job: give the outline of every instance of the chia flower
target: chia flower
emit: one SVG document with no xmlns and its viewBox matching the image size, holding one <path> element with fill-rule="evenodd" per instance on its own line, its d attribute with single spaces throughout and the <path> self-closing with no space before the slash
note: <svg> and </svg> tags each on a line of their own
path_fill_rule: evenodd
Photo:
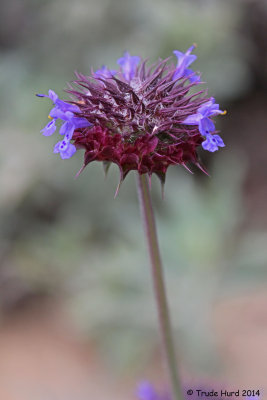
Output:
<svg viewBox="0 0 267 400">
<path fill-rule="evenodd" d="M 211 99 L 200 107 L 198 108 L 197 113 L 189 116 L 183 121 L 184 124 L 191 125 L 198 125 L 200 133 L 204 136 L 208 135 L 209 134 L 215 130 L 215 126 L 213 122 L 209 117 L 220 114 L 222 115 L 227 113 L 224 111 L 219 110 L 219 105 L 214 103 L 216 99 L 212 98 Z"/>
<path fill-rule="evenodd" d="M 76 146 L 69 142 L 72 139 L 73 133 L 75 129 L 87 127 L 91 126 L 91 123 L 87 121 L 87 119 L 76 116 L 75 114 L 80 114 L 80 108 L 76 105 L 70 104 L 59 99 L 57 94 L 53 91 L 49 89 L 48 95 L 40 94 L 36 95 L 39 97 L 46 97 L 50 98 L 53 102 L 55 106 L 50 112 L 49 117 L 51 120 L 41 131 L 44 136 L 50 136 L 57 130 L 56 124 L 56 120 L 59 119 L 65 121 L 61 126 L 59 133 L 64 136 L 64 140 L 57 143 L 54 148 L 54 153 L 60 153 L 62 159 L 66 159 L 71 157 L 76 151 Z"/>
<path fill-rule="evenodd" d="M 48 95 L 37 95 L 50 98 L 55 105 L 50 113 L 51 120 L 41 132 L 46 136 L 52 135 L 56 130 L 56 120 L 64 121 L 59 131 L 64 137 L 54 148 L 54 153 L 60 153 L 62 158 L 70 158 L 77 149 L 85 149 L 84 162 L 80 172 L 92 161 L 103 161 L 106 170 L 111 162 L 119 166 L 121 183 L 130 170 L 137 170 L 139 174 L 148 174 L 150 178 L 154 172 L 164 182 L 167 169 L 170 165 L 181 165 L 187 168 L 187 163 L 193 163 L 205 172 L 199 161 L 197 149 L 201 144 L 204 149 L 213 152 L 224 146 L 222 139 L 215 132 L 215 125 L 211 118 L 222 113 L 214 99 L 207 97 L 206 90 L 189 91 L 200 84 L 199 78 L 188 67 L 197 57 L 191 53 L 195 46 L 191 46 L 184 54 L 175 49 L 174 53 L 178 59 L 177 66 L 169 59 L 161 60 L 149 67 L 139 56 L 132 56 L 127 52 L 117 61 L 120 67 L 118 71 L 110 70 L 105 66 L 88 76 L 76 72 L 77 78 L 68 89 L 71 100 L 65 101 L 59 99 L 56 93 L 50 90 Z"/>
<path fill-rule="evenodd" d="M 173 79 L 177 79 L 183 76 L 188 76 L 189 80 L 192 82 L 197 82 L 200 80 L 199 76 L 196 76 L 193 70 L 187 68 L 189 65 L 197 59 L 197 55 L 191 55 L 191 53 L 194 49 L 197 46 L 193 45 L 185 52 L 187 53 L 183 53 L 177 50 L 174 50 L 173 53 L 177 58 L 178 62 L 177 61 L 177 66 L 173 76 Z"/>
<path fill-rule="evenodd" d="M 99 70 L 95 71 L 94 76 L 97 78 L 111 78 L 118 72 L 115 70 L 109 70 L 107 66 L 102 66 Z"/>
<path fill-rule="evenodd" d="M 137 181 L 138 195 L 153 276 L 155 297 L 159 318 L 159 326 L 162 338 L 162 348 L 170 380 L 171 395 L 169 392 L 158 394 L 150 384 L 145 382 L 138 389 L 139 400 L 181 400 L 186 393 L 194 400 L 198 399 L 198 390 L 185 390 L 181 383 L 176 369 L 174 344 L 172 338 L 170 321 L 152 203 L 146 174 L 150 177 L 154 172 L 164 184 L 167 169 L 171 165 L 181 165 L 188 169 L 187 163 L 193 163 L 205 172 L 199 161 L 197 150 L 200 145 L 212 153 L 225 145 L 217 133 L 212 117 L 223 113 L 212 97 L 208 97 L 205 89 L 193 90 L 201 83 L 198 75 L 188 68 L 197 57 L 191 54 L 195 46 L 191 46 L 184 54 L 175 49 L 174 53 L 178 60 L 176 65 L 169 59 L 161 60 L 150 66 L 138 56 L 132 56 L 127 51 L 117 62 L 120 67 L 118 71 L 110 70 L 105 66 L 87 76 L 76 72 L 77 79 L 72 82 L 67 91 L 71 100 L 62 101 L 54 91 L 49 90 L 48 95 L 40 94 L 36 96 L 49 98 L 54 105 L 49 115 L 50 121 L 41 131 L 44 136 L 51 136 L 56 132 L 58 120 L 62 122 L 58 133 L 65 137 L 54 146 L 54 153 L 59 153 L 62 159 L 68 159 L 79 149 L 84 149 L 84 163 L 78 174 L 92 161 L 102 161 L 106 170 L 112 162 L 120 168 L 120 184 L 131 170 L 137 170 Z"/>
<path fill-rule="evenodd" d="M 124 78 L 128 81 L 132 81 L 131 80 L 135 75 L 136 69 L 141 60 L 140 57 L 136 56 L 130 56 L 129 52 L 125 52 L 124 55 L 124 57 L 120 58 L 117 62 L 121 67 Z"/>
</svg>

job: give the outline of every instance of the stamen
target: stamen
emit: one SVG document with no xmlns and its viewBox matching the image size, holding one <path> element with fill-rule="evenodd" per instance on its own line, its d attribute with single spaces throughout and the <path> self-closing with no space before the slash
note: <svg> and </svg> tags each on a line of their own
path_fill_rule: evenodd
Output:
<svg viewBox="0 0 267 400">
<path fill-rule="evenodd" d="M 48 118 L 52 120 L 53 118 L 49 115 L 48 114 Z"/>
</svg>

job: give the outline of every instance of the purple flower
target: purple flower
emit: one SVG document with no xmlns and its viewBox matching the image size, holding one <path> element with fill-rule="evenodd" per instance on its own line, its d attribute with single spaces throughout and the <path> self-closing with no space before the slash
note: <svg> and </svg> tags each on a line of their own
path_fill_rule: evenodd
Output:
<svg viewBox="0 0 267 400">
<path fill-rule="evenodd" d="M 76 151 L 76 147 L 67 140 L 62 140 L 55 145 L 54 149 L 54 153 L 60 153 L 61 158 L 63 159 L 67 159 L 71 157 Z"/>
<path fill-rule="evenodd" d="M 204 136 L 215 130 L 215 126 L 213 122 L 214 121 L 211 121 L 209 117 L 220 114 L 224 114 L 227 112 L 219 110 L 219 105 L 215 104 L 215 100 L 216 99 L 212 98 L 210 100 L 199 107 L 196 114 L 191 115 L 186 118 L 183 122 L 184 124 L 189 125 L 198 125 L 200 133 Z"/>
<path fill-rule="evenodd" d="M 109 79 L 107 78 L 111 78 L 118 72 L 115 70 L 111 70 L 107 68 L 107 66 L 103 65 L 99 70 L 95 71 L 94 76 L 98 78 L 104 78 Z"/>
<path fill-rule="evenodd" d="M 194 71 L 190 69 L 186 68 L 197 59 L 197 55 L 191 55 L 191 53 L 195 47 L 195 45 L 193 45 L 185 52 L 187 53 L 183 53 L 177 50 L 174 50 L 173 52 L 177 58 L 178 59 L 177 66 L 172 79 L 175 80 L 185 76 L 188 76 L 190 81 L 195 83 L 195 82 L 199 81 L 200 78 L 198 76 L 194 75 Z"/>
<path fill-rule="evenodd" d="M 39 97 L 47 97 L 51 99 L 55 105 L 50 112 L 49 117 L 53 119 L 41 130 L 44 136 L 51 136 L 56 130 L 56 120 L 59 119 L 65 121 L 61 126 L 59 133 L 65 136 L 61 142 L 57 143 L 54 149 L 54 153 L 59 153 L 63 159 L 70 158 L 76 151 L 75 146 L 69 143 L 72 138 L 73 133 L 75 129 L 88 127 L 92 125 L 84 118 L 76 117 L 74 113 L 80 113 L 80 108 L 76 105 L 70 104 L 58 98 L 58 95 L 53 91 L 49 89 L 48 95 L 40 94 L 36 95 Z"/>
<path fill-rule="evenodd" d="M 151 65 L 137 56 L 131 56 L 128 51 L 117 61 L 120 66 L 118 73 L 103 66 L 89 76 L 76 73 L 77 79 L 72 82 L 68 91 L 72 101 L 62 101 L 52 89 L 47 94 L 39 94 L 38 97 L 47 97 L 54 103 L 50 115 L 51 120 L 41 132 L 46 136 L 51 136 L 56 130 L 57 120 L 61 121 L 58 133 L 63 136 L 53 150 L 65 159 L 72 156 L 77 149 L 84 149 L 84 164 L 82 169 L 93 161 L 103 162 L 105 166 L 114 163 L 119 167 L 122 182 L 130 171 L 135 170 L 140 174 L 157 175 L 163 184 L 169 165 L 181 165 L 186 168 L 190 161 L 203 171 L 197 152 L 199 146 L 203 143 L 203 148 L 212 152 L 225 145 L 222 140 L 216 133 L 212 117 L 223 113 L 213 98 L 208 97 L 206 91 L 190 92 L 199 83 L 198 78 L 188 67 L 197 57 L 191 54 L 194 45 L 184 53 L 174 50 L 178 60 L 176 67 L 169 59 L 159 61 Z"/>
<path fill-rule="evenodd" d="M 219 135 L 215 135 L 207 134 L 206 136 L 206 140 L 202 143 L 203 150 L 204 149 L 211 152 L 217 151 L 219 147 L 225 147 L 225 145 L 223 141 Z"/>
<path fill-rule="evenodd" d="M 57 102 L 58 96 L 53 90 L 49 90 L 48 95 L 42 94 L 37 94 L 38 97 L 47 97 L 51 99 L 55 104 L 56 100 Z"/>
<path fill-rule="evenodd" d="M 64 120 L 68 120 L 70 118 L 65 114 L 68 112 L 80 112 L 80 110 L 78 106 L 71 104 L 68 103 L 58 98 L 58 96 L 53 90 L 49 90 L 48 95 L 42 94 L 37 94 L 38 97 L 46 97 L 51 99 L 55 105 L 50 112 L 49 116 L 55 119 L 59 118 Z"/>
<path fill-rule="evenodd" d="M 125 52 L 123 57 L 117 60 L 117 62 L 121 67 L 124 78 L 128 81 L 130 81 L 135 75 L 136 69 L 141 59 L 137 56 L 131 56 L 129 52 Z"/>
</svg>

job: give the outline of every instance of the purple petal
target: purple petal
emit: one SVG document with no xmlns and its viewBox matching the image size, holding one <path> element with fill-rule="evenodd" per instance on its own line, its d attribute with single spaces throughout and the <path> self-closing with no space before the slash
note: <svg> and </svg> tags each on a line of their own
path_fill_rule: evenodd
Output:
<svg viewBox="0 0 267 400">
<path fill-rule="evenodd" d="M 98 70 L 94 73 L 95 77 L 102 78 L 111 78 L 118 72 L 115 70 L 110 70 L 104 65 Z"/>
<path fill-rule="evenodd" d="M 72 120 L 73 126 L 74 124 L 75 129 L 80 128 L 82 128 L 92 126 L 92 124 L 85 118 L 73 117 Z"/>
<path fill-rule="evenodd" d="M 207 135 L 206 139 L 202 144 L 203 149 L 207 150 L 208 151 L 213 152 L 217 151 L 219 147 L 223 147 L 225 146 L 222 140 L 219 135 L 214 135 L 208 134 L 210 135 Z"/>
<path fill-rule="evenodd" d="M 215 100 L 212 96 L 212 98 L 210 100 L 203 104 L 198 108 L 198 112 L 203 115 L 206 111 L 207 109 L 208 111 L 213 104 L 214 104 Z"/>
<path fill-rule="evenodd" d="M 194 114 L 189 116 L 182 122 L 183 124 L 192 125 L 198 125 L 202 118 L 202 115 L 198 113 L 196 114 Z"/>
<path fill-rule="evenodd" d="M 224 112 L 219 109 L 219 104 L 214 103 L 215 101 L 215 99 L 214 98 L 210 98 L 212 99 L 205 103 L 200 107 L 199 106 L 198 112 L 201 113 L 203 117 L 208 117 L 214 115 L 222 114 Z"/>
<path fill-rule="evenodd" d="M 65 135 L 66 140 L 71 140 L 74 130 L 75 127 L 74 126 L 72 122 L 66 121 L 61 127 L 59 131 L 59 132 L 61 135 Z"/>
<path fill-rule="evenodd" d="M 191 83 L 195 83 L 200 81 L 200 77 L 197 75 L 196 74 L 193 70 L 189 69 L 186 69 L 184 73 L 184 75 L 188 77 L 188 78 Z"/>
<path fill-rule="evenodd" d="M 57 128 L 55 122 L 54 118 L 53 120 L 48 123 L 40 132 L 45 136 L 50 136 L 55 132 Z"/>
<path fill-rule="evenodd" d="M 54 118 L 59 118 L 66 121 L 71 121 L 74 116 L 74 114 L 70 111 L 64 111 L 58 107 L 56 105 L 50 112 L 50 116 Z"/>
<path fill-rule="evenodd" d="M 205 136 L 208 134 L 209 134 L 215 130 L 215 126 L 213 122 L 208 118 L 202 118 L 199 123 L 199 130 L 202 135 Z"/>
<path fill-rule="evenodd" d="M 225 147 L 225 145 L 222 139 L 219 135 L 213 135 L 213 137 L 216 141 L 217 145 L 220 147 Z"/>
<path fill-rule="evenodd" d="M 64 139 L 56 144 L 54 148 L 54 153 L 60 153 L 61 158 L 63 159 L 67 159 L 71 157 L 76 151 L 76 147 L 68 141 Z"/>
<path fill-rule="evenodd" d="M 121 67 L 123 74 L 126 80 L 129 81 L 133 78 L 135 74 L 136 68 L 140 61 L 140 57 L 136 56 L 130 56 L 130 54 L 129 52 L 125 52 L 123 57 L 117 60 L 117 62 Z"/>
<path fill-rule="evenodd" d="M 61 111 L 66 112 L 80 112 L 80 110 L 78 106 L 73 104 L 70 104 L 60 99 L 57 99 L 55 104 Z"/>
<path fill-rule="evenodd" d="M 70 142 L 67 148 L 67 149 L 62 152 L 60 152 L 61 158 L 64 159 L 68 159 L 72 157 L 75 153 L 76 151 L 76 147 L 72 144 Z"/>
<path fill-rule="evenodd" d="M 190 55 L 191 51 L 195 48 L 195 46 L 191 46 L 186 52 L 187 53 L 183 53 L 177 50 L 174 50 L 173 53 L 177 58 L 177 67 L 175 71 L 172 79 L 175 80 L 180 78 L 185 75 L 186 75 L 186 71 L 187 67 L 197 59 L 197 55 Z"/>
<path fill-rule="evenodd" d="M 49 90 L 48 95 L 49 99 L 50 98 L 55 104 L 58 99 L 58 96 L 53 90 Z"/>
<path fill-rule="evenodd" d="M 56 107 L 52 108 L 52 109 L 49 114 L 51 117 L 56 119 L 58 118 L 63 119 L 65 113 L 58 108 L 59 107 Z"/>
<path fill-rule="evenodd" d="M 177 50 L 174 50 L 173 53 L 177 58 L 178 62 L 177 63 L 177 67 L 179 67 L 183 66 L 185 70 L 185 68 L 186 68 L 197 59 L 197 57 L 196 55 L 192 55 L 190 54 L 191 52 L 194 48 L 194 46 L 192 46 L 185 52 L 187 53 L 183 53 Z"/>
</svg>

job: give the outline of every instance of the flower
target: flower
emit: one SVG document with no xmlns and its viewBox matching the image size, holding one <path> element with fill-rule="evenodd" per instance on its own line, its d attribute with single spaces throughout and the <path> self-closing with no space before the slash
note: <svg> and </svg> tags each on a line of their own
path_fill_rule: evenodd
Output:
<svg viewBox="0 0 267 400">
<path fill-rule="evenodd" d="M 90 122 L 88 122 L 85 118 L 81 118 L 75 115 L 80 113 L 80 108 L 76 105 L 70 104 L 59 99 L 57 94 L 53 91 L 49 89 L 48 95 L 41 94 L 37 94 L 38 97 L 46 97 L 50 98 L 53 102 L 55 107 L 50 111 L 49 118 L 52 119 L 41 131 L 44 136 L 50 136 L 57 130 L 56 124 L 56 120 L 59 119 L 65 121 L 61 126 L 59 133 L 64 136 L 64 140 L 57 143 L 54 148 L 54 153 L 60 153 L 62 159 L 66 159 L 71 157 L 76 151 L 76 147 L 70 143 L 74 130 L 79 128 L 83 128 L 91 126 Z"/>
<path fill-rule="evenodd" d="M 207 134 L 215 130 L 215 126 L 213 122 L 211 121 L 209 117 L 212 116 L 225 113 L 225 111 L 223 111 L 219 110 L 219 105 L 214 103 L 216 99 L 212 98 L 210 100 L 198 108 L 197 113 L 189 116 L 183 121 L 184 124 L 191 125 L 198 125 L 200 133 L 205 136 Z"/>
<path fill-rule="evenodd" d="M 151 66 L 137 56 L 132 56 L 127 52 L 117 61 L 120 66 L 119 71 L 110 70 L 105 66 L 88 76 L 76 72 L 77 77 L 67 91 L 72 96 L 70 101 L 61 100 L 54 91 L 49 90 L 48 95 L 37 95 L 41 97 L 47 97 L 55 104 L 50 113 L 51 120 L 41 132 L 46 136 L 52 135 L 56 130 L 56 121 L 63 121 L 59 133 L 65 137 L 54 147 L 54 152 L 60 154 L 61 158 L 70 158 L 77 149 L 84 149 L 84 161 L 81 171 L 92 161 L 102 161 L 107 169 L 111 162 L 119 166 L 121 182 L 130 170 L 136 170 L 141 174 L 156 174 L 163 184 L 168 166 L 178 164 L 188 168 L 187 163 L 193 163 L 205 172 L 198 159 L 197 149 L 201 144 L 204 149 L 212 152 L 225 145 L 219 135 L 215 134 L 215 128 L 212 118 L 223 113 L 213 98 L 208 97 L 205 90 L 190 92 L 191 88 L 196 88 L 200 83 L 187 68 L 197 57 L 191 54 L 194 45 L 184 53 L 174 50 L 178 60 L 177 66 L 168 59 L 159 61 Z"/>
<path fill-rule="evenodd" d="M 197 59 L 197 55 L 191 55 L 191 53 L 196 46 L 192 45 L 186 52 L 187 53 L 183 53 L 177 50 L 174 50 L 173 53 L 177 58 L 178 60 L 176 69 L 173 76 L 173 80 L 178 79 L 184 76 L 188 76 L 189 80 L 192 82 L 196 82 L 200 80 L 199 76 L 195 75 L 193 70 L 187 68 L 189 65 Z"/>
<path fill-rule="evenodd" d="M 137 56 L 130 56 L 129 52 L 125 52 L 124 55 L 125 56 L 117 60 L 118 65 L 120 65 L 123 73 L 124 78 L 128 81 L 130 81 L 135 75 L 136 69 L 141 59 Z"/>
<path fill-rule="evenodd" d="M 111 78 L 118 72 L 115 70 L 109 70 L 107 66 L 102 66 L 99 70 L 95 71 L 94 76 L 98 78 L 103 78 L 103 79 L 107 78 Z"/>
</svg>

